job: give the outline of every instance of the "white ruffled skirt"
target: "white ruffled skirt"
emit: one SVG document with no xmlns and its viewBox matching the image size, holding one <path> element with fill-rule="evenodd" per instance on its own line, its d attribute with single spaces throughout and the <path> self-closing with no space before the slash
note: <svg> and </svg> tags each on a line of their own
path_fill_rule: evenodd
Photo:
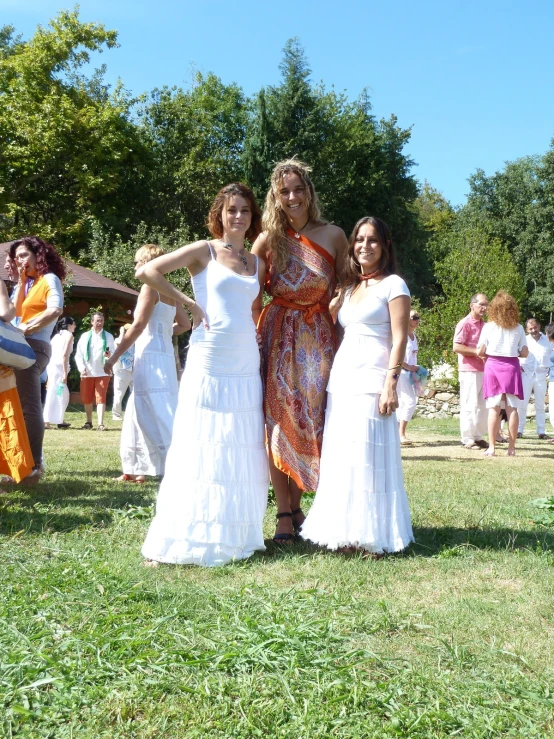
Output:
<svg viewBox="0 0 554 739">
<path fill-rule="evenodd" d="M 347 546 L 358 546 L 374 553 L 394 552 L 404 549 L 414 540 L 408 501 L 404 485 L 397 420 L 395 415 L 385 417 L 379 413 L 379 394 L 353 395 L 328 393 L 325 427 L 322 447 L 320 480 L 314 501 L 302 528 L 302 537 L 331 549 Z"/>
<path fill-rule="evenodd" d="M 141 552 L 146 558 L 162 562 L 214 566 L 249 557 L 256 551 L 264 551 L 263 523 L 267 502 L 269 478 L 262 408 L 262 388 L 259 367 L 259 352 L 254 334 L 219 337 L 198 335 L 199 342 L 193 333 L 185 370 L 182 378 L 172 440 L 166 463 L 166 473 L 159 490 L 155 514 Z"/>
<path fill-rule="evenodd" d="M 62 385 L 64 374 L 64 368 L 62 364 L 58 364 L 51 360 L 48 366 L 48 381 L 46 397 L 43 415 L 45 423 L 56 424 L 62 424 L 64 421 L 64 416 L 69 403 L 70 395 L 67 384 L 63 383 L 62 393 L 58 395 L 58 388 Z"/>
<path fill-rule="evenodd" d="M 171 443 L 173 426 L 178 397 L 177 372 L 173 353 L 146 352 L 135 358 L 133 389 L 127 405 L 122 428 L 120 443 L 120 455 L 123 472 L 127 474 L 154 476 L 164 475 L 167 454 Z"/>
</svg>

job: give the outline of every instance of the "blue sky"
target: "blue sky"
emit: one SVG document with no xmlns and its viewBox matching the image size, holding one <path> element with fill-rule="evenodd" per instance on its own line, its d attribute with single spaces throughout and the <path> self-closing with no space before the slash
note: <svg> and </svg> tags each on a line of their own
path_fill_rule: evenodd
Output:
<svg viewBox="0 0 554 739">
<path fill-rule="evenodd" d="M 412 127 L 412 140 L 406 150 L 417 163 L 413 174 L 440 190 L 454 205 L 463 203 L 468 190 L 467 177 L 480 167 L 489 175 L 502 167 L 505 161 L 546 152 L 554 135 L 554 2 L 550 0 L 523 1 L 453 0 L 434 1 L 392 0 L 377 3 L 371 0 L 276 2 L 267 3 L 251 0 L 232 4 L 218 0 L 81 0 L 80 11 L 82 21 L 98 21 L 119 32 L 120 48 L 100 55 L 99 61 L 108 65 L 107 80 L 114 81 L 119 77 L 136 94 L 164 85 L 188 86 L 192 68 L 217 74 L 225 83 L 236 82 L 250 95 L 262 86 L 278 83 L 282 48 L 289 37 L 298 36 L 307 53 L 313 79 L 355 98 L 364 87 L 369 88 L 376 117 L 396 115 L 401 127 Z M 62 8 L 73 8 L 73 4 L 50 0 L 0 0 L 0 23 L 12 25 L 27 38 L 40 22 L 43 26 Z"/>
</svg>

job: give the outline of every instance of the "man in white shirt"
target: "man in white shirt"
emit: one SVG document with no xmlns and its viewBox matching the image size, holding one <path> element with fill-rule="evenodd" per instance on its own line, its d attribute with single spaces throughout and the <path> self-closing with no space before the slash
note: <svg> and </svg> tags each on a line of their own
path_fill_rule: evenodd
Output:
<svg viewBox="0 0 554 739">
<path fill-rule="evenodd" d="M 82 429 L 92 429 L 92 421 L 93 403 L 95 399 L 97 406 L 98 430 L 105 431 L 103 423 L 108 385 L 111 377 L 105 373 L 104 366 L 105 362 L 115 350 L 114 338 L 112 334 L 104 330 L 104 317 L 102 313 L 96 311 L 91 318 L 92 329 L 81 336 L 77 345 L 75 356 L 77 367 L 81 375 L 80 391 L 86 414 L 87 420 Z"/>
<path fill-rule="evenodd" d="M 549 379 L 551 346 L 546 336 L 541 333 L 541 327 L 538 321 L 532 317 L 526 321 L 527 343 L 529 351 L 528 357 L 520 360 L 524 393 L 524 399 L 519 410 L 519 418 L 518 439 L 523 436 L 529 400 L 532 393 L 534 394 L 536 414 L 537 433 L 540 439 L 547 439 L 546 430 L 545 398 Z"/>
</svg>

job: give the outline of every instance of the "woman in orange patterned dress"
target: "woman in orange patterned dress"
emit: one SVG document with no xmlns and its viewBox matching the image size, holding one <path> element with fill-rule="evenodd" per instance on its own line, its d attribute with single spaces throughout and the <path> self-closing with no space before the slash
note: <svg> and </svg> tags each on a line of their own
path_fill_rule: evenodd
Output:
<svg viewBox="0 0 554 739">
<path fill-rule="evenodd" d="M 302 492 L 317 488 L 326 399 L 326 386 L 337 345 L 335 328 L 328 308 L 343 266 L 348 243 L 343 230 L 321 219 L 317 196 L 309 176 L 310 169 L 302 162 L 292 159 L 277 164 L 272 174 L 263 216 L 263 232 L 254 243 L 253 252 L 265 260 L 267 266 L 266 291 L 274 299 L 262 310 L 262 296 L 258 298 L 253 313 L 261 339 L 265 393 L 264 402 L 271 478 L 277 501 L 277 528 L 274 538 L 275 542 L 290 542 L 306 518 L 300 507 Z"/>
<path fill-rule="evenodd" d="M 7 475 L 17 482 L 29 477 L 28 482 L 32 482 L 33 461 L 22 410 L 16 385 L 14 372 L 11 367 L 0 364 L 0 474 Z M 0 319 L 7 323 L 15 317 L 15 307 L 9 298 L 5 284 L 0 279 Z M 0 493 L 6 492 L 0 488 Z"/>
</svg>

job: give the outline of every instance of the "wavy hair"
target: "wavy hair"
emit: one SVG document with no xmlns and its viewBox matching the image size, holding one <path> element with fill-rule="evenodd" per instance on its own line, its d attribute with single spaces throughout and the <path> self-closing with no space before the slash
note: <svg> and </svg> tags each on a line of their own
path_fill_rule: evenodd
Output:
<svg viewBox="0 0 554 739">
<path fill-rule="evenodd" d="M 519 310 L 515 299 L 505 291 L 502 290 L 497 292 L 488 307 L 488 313 L 489 321 L 493 322 L 502 328 L 510 329 L 516 327 L 519 323 Z"/>
<path fill-rule="evenodd" d="M 15 261 L 15 254 L 18 247 L 23 245 L 29 249 L 36 257 L 36 270 L 39 277 L 49 273 L 54 273 L 62 282 L 66 276 L 66 268 L 63 260 L 56 250 L 54 246 L 35 236 L 27 236 L 13 242 L 9 249 L 10 260 Z"/>
<path fill-rule="evenodd" d="M 246 200 L 250 208 L 251 214 L 251 224 L 245 235 L 246 239 L 253 242 L 261 232 L 261 211 L 257 203 L 253 192 L 248 186 L 240 182 L 235 182 L 225 186 L 220 190 L 212 204 L 208 216 L 207 226 L 210 233 L 214 238 L 221 238 L 223 234 L 222 212 L 224 207 L 231 197 L 238 196 Z"/>
<path fill-rule="evenodd" d="M 272 265 L 277 272 L 284 272 L 290 254 L 286 236 L 288 221 L 281 204 L 280 193 L 284 176 L 290 174 L 296 174 L 300 179 L 305 189 L 305 202 L 308 212 L 309 221 L 325 222 L 322 217 L 319 201 L 312 181 L 310 177 L 311 168 L 302 161 L 293 158 L 277 163 L 271 175 L 270 186 L 266 197 L 262 221 L 263 230 L 266 236 L 266 242 Z"/>
</svg>

